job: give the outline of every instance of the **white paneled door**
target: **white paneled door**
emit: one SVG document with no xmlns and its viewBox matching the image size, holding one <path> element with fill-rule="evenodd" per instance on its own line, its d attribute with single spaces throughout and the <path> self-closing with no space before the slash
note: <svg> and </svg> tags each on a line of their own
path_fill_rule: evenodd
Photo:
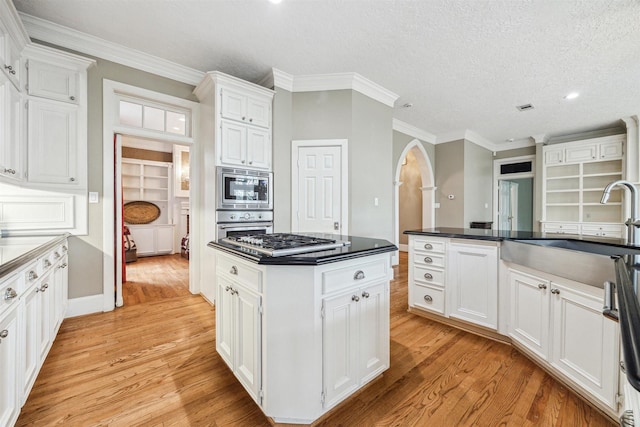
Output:
<svg viewBox="0 0 640 427">
<path fill-rule="evenodd" d="M 343 147 L 335 146 L 298 146 L 297 151 L 297 175 L 294 170 L 294 193 L 297 197 L 297 203 L 294 195 L 294 216 L 292 227 L 293 231 L 320 232 L 338 234 L 344 234 L 343 201 L 343 182 L 344 178 L 342 153 Z"/>
</svg>

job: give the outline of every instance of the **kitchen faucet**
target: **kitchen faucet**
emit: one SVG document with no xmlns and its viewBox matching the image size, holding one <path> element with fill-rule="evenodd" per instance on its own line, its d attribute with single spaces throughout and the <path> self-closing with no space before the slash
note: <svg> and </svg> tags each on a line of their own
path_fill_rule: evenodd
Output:
<svg viewBox="0 0 640 427">
<path fill-rule="evenodd" d="M 631 216 L 625 223 L 627 227 L 627 243 L 633 245 L 640 243 L 640 220 L 638 217 L 638 208 L 639 201 L 638 194 L 638 190 L 636 186 L 630 182 L 625 180 L 618 180 L 610 183 L 605 187 L 600 204 L 605 204 L 609 199 L 612 188 L 618 185 L 626 186 L 630 190 L 631 196 Z"/>
</svg>

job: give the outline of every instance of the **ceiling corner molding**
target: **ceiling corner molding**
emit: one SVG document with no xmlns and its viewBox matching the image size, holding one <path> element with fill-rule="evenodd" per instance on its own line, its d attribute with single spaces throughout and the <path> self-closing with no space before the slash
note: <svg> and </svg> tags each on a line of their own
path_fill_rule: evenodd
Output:
<svg viewBox="0 0 640 427">
<path fill-rule="evenodd" d="M 494 151 L 502 151 L 521 148 L 533 146 L 535 145 L 535 140 L 532 138 L 525 138 L 502 144 L 497 145 L 497 149 Z"/>
<path fill-rule="evenodd" d="M 475 144 L 488 150 L 493 152 L 501 150 L 495 143 L 470 130 L 465 130 L 465 140 L 469 141 Z"/>
<path fill-rule="evenodd" d="M 394 118 L 393 121 L 393 130 L 397 131 L 415 138 L 428 143 L 435 144 L 436 139 L 435 135 L 425 131 L 407 123 Z"/>
<path fill-rule="evenodd" d="M 19 12 L 20 17 L 31 39 L 41 40 L 58 46 L 111 61 L 150 73 L 195 86 L 205 77 L 203 72 L 136 50 L 98 38 L 76 30 L 53 23 L 36 17 Z"/>
<path fill-rule="evenodd" d="M 536 135 L 532 135 L 531 137 L 536 145 L 537 144 L 546 144 L 548 141 L 549 140 L 548 135 L 544 134 L 540 134 Z"/>
<path fill-rule="evenodd" d="M 306 92 L 338 90 L 354 90 L 388 106 L 393 107 L 398 95 L 354 72 L 342 73 L 294 76 L 292 80 L 292 92 Z"/>
<path fill-rule="evenodd" d="M 454 141 L 464 140 L 466 137 L 466 131 L 462 130 L 456 130 L 458 131 L 453 131 L 442 134 L 437 135 L 436 140 L 434 144 L 441 144 Z"/>
<path fill-rule="evenodd" d="M 274 68 L 273 67 L 272 72 L 273 84 L 274 88 L 277 87 L 281 88 L 290 92 L 293 92 L 294 84 L 294 76 L 278 69 Z"/>
</svg>

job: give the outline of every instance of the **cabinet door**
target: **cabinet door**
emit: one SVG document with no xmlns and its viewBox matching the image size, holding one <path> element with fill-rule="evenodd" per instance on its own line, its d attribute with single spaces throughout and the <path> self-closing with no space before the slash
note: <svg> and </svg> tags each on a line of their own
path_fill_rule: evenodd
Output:
<svg viewBox="0 0 640 427">
<path fill-rule="evenodd" d="M 266 128 L 270 128 L 271 122 L 271 99 L 254 98 L 250 96 L 247 101 L 247 114 L 249 123 L 258 126 Z"/>
<path fill-rule="evenodd" d="M 15 180 L 22 180 L 23 176 L 23 156 L 20 113 L 21 109 L 20 93 L 9 81 L 0 76 L 0 120 L 3 120 L 0 124 L 0 175 Z"/>
<path fill-rule="evenodd" d="M 32 182 L 79 185 L 78 169 L 77 106 L 41 100 L 29 100 L 28 148 L 28 165 L 29 171 L 28 180 Z"/>
<path fill-rule="evenodd" d="M 55 267 L 53 275 L 54 288 L 53 292 L 54 308 L 54 312 L 52 316 L 53 328 L 52 337 L 55 337 L 64 318 L 66 307 L 66 289 L 68 284 L 68 280 L 67 257 L 62 258 Z"/>
<path fill-rule="evenodd" d="M 601 143 L 599 147 L 599 155 L 600 159 L 606 159 L 604 160 L 615 159 L 619 159 L 623 157 L 623 145 L 622 141 L 614 141 L 616 142 Z"/>
<path fill-rule="evenodd" d="M 3 72 L 15 87 L 20 87 L 20 74 L 21 70 L 20 63 L 20 50 L 11 36 L 4 26 L 0 23 L 0 59 Z"/>
<path fill-rule="evenodd" d="M 40 356 L 40 336 L 39 336 L 42 312 L 42 300 L 39 288 L 39 283 L 35 286 L 31 287 L 24 298 L 23 333 L 24 340 L 21 346 L 23 364 L 22 369 L 23 376 L 21 394 L 21 404 L 24 404 L 31 389 L 34 383 L 39 370 Z"/>
<path fill-rule="evenodd" d="M 234 367 L 233 358 L 233 350 L 235 346 L 235 324 L 234 293 L 232 293 L 232 284 L 222 276 L 218 275 L 216 276 L 217 288 L 215 304 L 216 320 L 216 349 L 222 358 L 233 371 Z"/>
<path fill-rule="evenodd" d="M 12 426 L 17 419 L 21 406 L 18 382 L 18 365 L 17 361 L 20 356 L 18 352 L 18 309 L 12 308 L 0 321 L 0 425 L 5 426 Z"/>
<path fill-rule="evenodd" d="M 156 246 L 157 253 L 173 253 L 174 233 L 174 228 L 171 224 L 167 226 L 156 226 L 156 240 L 157 248 Z"/>
<path fill-rule="evenodd" d="M 221 163 L 233 166 L 245 166 L 246 160 L 246 146 L 247 130 L 246 126 L 223 121 L 221 124 L 220 159 Z"/>
<path fill-rule="evenodd" d="M 548 149 L 544 150 L 544 164 L 547 165 L 559 164 L 564 162 L 564 149 Z"/>
<path fill-rule="evenodd" d="M 52 275 L 48 272 L 42 279 L 39 285 L 40 301 L 40 315 L 38 325 L 37 337 L 38 337 L 39 364 L 43 363 L 48 352 L 52 338 L 51 334 L 53 329 L 51 325 L 53 301 L 52 303 L 53 296 Z"/>
<path fill-rule="evenodd" d="M 129 228 L 134 241 L 135 241 L 137 250 L 137 256 L 143 256 L 154 255 L 156 251 L 155 237 L 155 233 L 154 226 L 131 226 L 130 224 Z"/>
<path fill-rule="evenodd" d="M 542 358 L 547 360 L 549 349 L 549 297 L 550 283 L 546 280 L 510 269 L 508 273 L 508 280 L 510 295 L 510 308 L 509 335 L 515 340 L 522 344 Z"/>
<path fill-rule="evenodd" d="M 446 291 L 450 317 L 455 317 L 494 329 L 497 329 L 497 247 L 490 246 L 450 243 L 448 255 L 449 259 L 447 263 L 451 267 L 447 272 Z"/>
<path fill-rule="evenodd" d="M 325 397 L 325 409 L 332 406 L 353 392 L 358 386 L 358 368 L 357 359 L 358 331 L 357 304 L 354 300 L 362 298 L 355 289 L 353 292 L 347 293 L 334 297 L 328 298 L 323 301 L 324 316 L 323 321 L 323 378 Z"/>
<path fill-rule="evenodd" d="M 271 140 L 269 132 L 257 129 L 251 129 L 247 129 L 247 165 L 254 168 L 269 169 L 271 165 Z"/>
<path fill-rule="evenodd" d="M 259 402 L 259 395 L 261 384 L 261 297 L 255 293 L 245 288 L 234 283 L 232 288 L 235 290 L 236 306 L 236 342 L 234 362 L 236 376 L 255 400 Z"/>
<path fill-rule="evenodd" d="M 583 146 L 573 147 L 565 149 L 565 158 L 567 163 L 571 163 L 578 162 L 588 161 L 597 159 L 597 145 L 587 145 Z"/>
<path fill-rule="evenodd" d="M 552 346 L 551 361 L 552 365 L 589 390 L 612 409 L 617 410 L 616 394 L 617 390 L 618 348 L 618 329 L 616 324 L 602 315 L 603 300 L 565 287 L 552 282 Z"/>
<path fill-rule="evenodd" d="M 361 370 L 360 374 L 361 384 L 365 383 L 379 375 L 389 365 L 389 299 L 384 282 L 365 287 L 360 293 L 359 312 L 359 331 L 358 336 L 360 340 L 359 358 Z"/>
<path fill-rule="evenodd" d="M 247 120 L 247 95 L 224 88 L 221 88 L 221 102 L 220 113 L 223 118 L 237 121 L 246 122 Z"/>
<path fill-rule="evenodd" d="M 29 60 L 28 65 L 28 93 L 31 95 L 66 102 L 77 104 L 78 100 L 78 94 L 79 74 L 76 70 L 62 67 L 33 60 Z"/>
</svg>

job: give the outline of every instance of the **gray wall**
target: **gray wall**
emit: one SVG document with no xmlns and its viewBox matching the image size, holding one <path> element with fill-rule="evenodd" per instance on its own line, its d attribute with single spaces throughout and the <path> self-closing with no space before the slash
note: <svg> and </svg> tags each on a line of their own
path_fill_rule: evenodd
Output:
<svg viewBox="0 0 640 427">
<path fill-rule="evenodd" d="M 464 217 L 463 226 L 468 228 L 471 221 L 492 221 L 493 175 L 493 154 L 492 152 L 469 141 L 465 141 L 464 146 Z"/>
<path fill-rule="evenodd" d="M 536 151 L 535 145 L 516 149 L 505 150 L 496 152 L 494 159 L 495 160 L 514 157 L 524 156 L 531 155 L 535 155 Z"/>
<path fill-rule="evenodd" d="M 436 215 L 436 220 L 435 222 L 437 227 L 463 227 L 464 219 L 464 140 L 460 140 L 441 144 L 435 145 L 435 162 L 437 165 L 435 177 L 435 182 L 437 187 L 436 194 L 436 203 L 440 203 L 440 208 L 435 209 Z M 454 199 L 448 199 L 448 195 L 453 195 Z"/>
<path fill-rule="evenodd" d="M 69 274 L 69 298 L 75 298 L 103 294 L 103 237 L 103 223 L 115 220 L 111 218 L 103 218 L 102 212 L 103 162 L 103 105 L 103 78 L 194 101 L 198 101 L 192 94 L 193 86 L 185 84 L 98 58 L 94 58 L 98 63 L 88 70 L 88 191 L 98 192 L 100 203 L 88 205 L 88 223 L 89 235 L 72 237 L 69 242 L 70 269 Z M 86 55 L 77 53 L 82 56 L 91 57 Z M 62 50 L 69 50 L 51 46 Z"/>
</svg>

